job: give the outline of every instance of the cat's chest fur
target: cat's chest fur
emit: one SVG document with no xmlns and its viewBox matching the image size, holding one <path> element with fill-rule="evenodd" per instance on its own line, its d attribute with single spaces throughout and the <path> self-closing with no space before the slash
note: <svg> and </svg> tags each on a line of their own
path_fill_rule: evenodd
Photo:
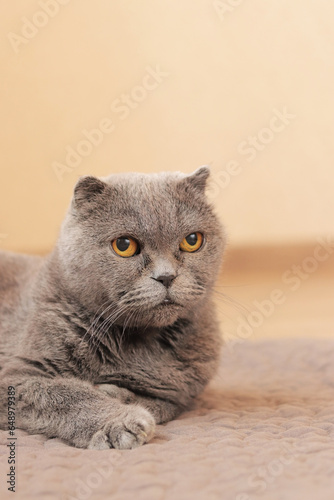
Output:
<svg viewBox="0 0 334 500">
<path fill-rule="evenodd" d="M 77 370 L 81 371 L 81 366 L 85 367 L 85 373 L 80 374 L 94 384 L 107 383 L 113 383 L 121 387 L 157 396 L 168 391 L 174 392 L 178 377 L 182 372 L 183 378 L 188 371 L 193 371 L 192 359 L 196 357 L 196 340 L 199 336 L 196 326 L 186 319 L 179 319 L 172 325 L 161 328 L 154 327 L 126 329 L 119 327 L 114 327 L 102 337 L 96 345 L 90 341 L 80 351 L 80 342 L 71 354 L 71 360 L 77 360 L 73 372 Z M 84 355 L 86 362 L 81 365 L 81 360 Z M 210 339 L 206 339 L 206 343 L 210 344 Z"/>
<path fill-rule="evenodd" d="M 172 401 L 180 399 L 180 390 L 187 386 L 192 393 L 191 387 L 207 379 L 208 371 L 215 370 L 220 341 L 215 328 L 211 328 L 212 334 L 208 333 L 208 322 L 213 321 L 204 309 L 198 319 L 194 314 L 194 321 L 185 318 L 179 319 L 173 324 L 162 328 L 154 327 L 125 329 L 121 326 L 114 326 L 100 336 L 99 341 L 95 343 L 85 334 L 85 330 L 73 318 L 62 341 L 66 354 L 59 368 L 63 377 L 75 376 L 90 382 L 94 385 L 103 384 L 113 384 L 140 394 L 160 398 L 166 398 Z M 82 341 L 77 341 L 79 334 Z"/>
</svg>

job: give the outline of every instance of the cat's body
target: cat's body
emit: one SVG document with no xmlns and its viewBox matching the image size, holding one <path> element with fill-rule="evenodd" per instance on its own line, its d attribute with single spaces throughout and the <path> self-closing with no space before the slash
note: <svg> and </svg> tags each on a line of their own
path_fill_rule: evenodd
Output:
<svg viewBox="0 0 334 500">
<path fill-rule="evenodd" d="M 205 198 L 204 189 L 208 171 L 204 167 L 191 176 L 176 174 L 110 176 L 102 181 L 88 176 L 77 183 L 71 207 L 64 222 L 58 242 L 53 252 L 45 259 L 0 252 L 0 428 L 7 427 L 7 393 L 9 385 L 16 388 L 16 424 L 20 428 L 62 438 L 76 446 L 102 449 L 110 447 L 131 448 L 147 441 L 153 436 L 155 424 L 170 420 L 187 408 L 215 373 L 221 343 L 212 302 L 211 292 L 221 259 L 224 243 L 221 227 Z M 203 241 L 198 251 L 181 251 L 180 243 L 189 234 L 191 244 L 202 235 Z M 111 245 L 115 240 L 120 247 L 130 243 L 136 246 L 136 252 L 129 257 L 117 247 Z"/>
</svg>

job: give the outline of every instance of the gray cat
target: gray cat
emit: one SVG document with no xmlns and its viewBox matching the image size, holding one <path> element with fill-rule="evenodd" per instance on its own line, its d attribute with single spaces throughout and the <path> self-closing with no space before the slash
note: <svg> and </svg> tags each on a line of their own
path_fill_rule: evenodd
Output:
<svg viewBox="0 0 334 500">
<path fill-rule="evenodd" d="M 77 182 L 70 208 L 63 223 L 58 241 L 52 253 L 46 259 L 0 252 L 0 428 L 8 429 L 8 386 L 15 395 L 16 426 L 29 432 L 60 438 L 77 447 L 96 449 L 118 448 L 123 449 L 133 448 L 151 440 L 156 425 L 172 419 L 189 407 L 215 373 L 218 363 L 221 342 L 212 299 L 212 289 L 221 262 L 225 239 L 222 228 L 205 196 L 205 187 L 209 172 L 208 167 L 202 167 L 190 176 L 178 173 L 112 175 L 106 178 L 84 177 Z"/>
</svg>

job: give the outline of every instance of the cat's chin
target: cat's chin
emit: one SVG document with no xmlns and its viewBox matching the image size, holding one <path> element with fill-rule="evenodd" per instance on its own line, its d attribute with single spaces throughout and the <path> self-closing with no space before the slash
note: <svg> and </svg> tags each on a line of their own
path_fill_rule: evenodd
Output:
<svg viewBox="0 0 334 500">
<path fill-rule="evenodd" d="M 182 306 L 172 303 L 164 302 L 163 303 L 156 305 L 150 309 L 146 309 L 141 315 L 137 316 L 133 322 L 125 319 L 124 323 L 126 323 L 128 327 L 138 327 L 136 328 L 144 327 L 145 329 L 148 327 L 162 327 L 170 325 L 174 323 L 178 319 L 184 310 Z"/>
<path fill-rule="evenodd" d="M 175 304 L 163 303 L 155 307 L 150 312 L 152 318 L 151 322 L 152 326 L 161 327 L 170 325 L 174 323 L 180 316 L 181 311 L 182 307 Z"/>
</svg>

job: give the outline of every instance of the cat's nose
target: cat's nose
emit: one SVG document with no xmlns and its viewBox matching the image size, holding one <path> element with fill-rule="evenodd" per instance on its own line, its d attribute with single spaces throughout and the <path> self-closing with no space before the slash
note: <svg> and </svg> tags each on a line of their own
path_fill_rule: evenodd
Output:
<svg viewBox="0 0 334 500">
<path fill-rule="evenodd" d="M 152 278 L 161 283 L 167 288 L 171 285 L 172 281 L 175 279 L 176 275 L 172 274 L 168 274 L 164 275 L 161 275 L 156 278 Z"/>
</svg>

